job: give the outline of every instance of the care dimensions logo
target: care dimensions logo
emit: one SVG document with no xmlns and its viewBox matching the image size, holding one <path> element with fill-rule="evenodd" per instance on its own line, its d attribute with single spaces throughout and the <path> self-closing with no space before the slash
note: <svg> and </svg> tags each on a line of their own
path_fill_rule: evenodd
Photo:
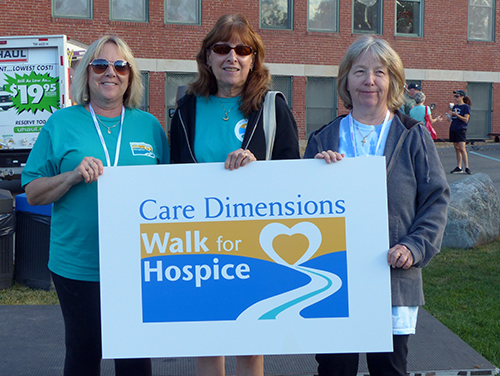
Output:
<svg viewBox="0 0 500 376">
<path fill-rule="evenodd" d="M 143 317 L 143 322 L 172 322 L 234 320 L 279 320 L 289 315 L 300 316 L 304 318 L 349 317 L 345 217 L 324 218 L 220 221 L 173 223 L 148 223 L 140 225 Z"/>
</svg>

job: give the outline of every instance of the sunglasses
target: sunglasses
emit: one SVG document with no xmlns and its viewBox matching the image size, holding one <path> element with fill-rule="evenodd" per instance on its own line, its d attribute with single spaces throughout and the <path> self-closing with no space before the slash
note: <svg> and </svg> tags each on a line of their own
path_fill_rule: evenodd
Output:
<svg viewBox="0 0 500 376">
<path fill-rule="evenodd" d="M 212 47 L 212 51 L 218 54 L 222 55 L 226 55 L 230 53 L 230 51 L 234 49 L 235 53 L 240 56 L 247 56 L 253 53 L 253 48 L 249 46 L 243 45 L 238 45 L 234 47 L 229 46 L 231 45 L 225 44 L 216 44 Z"/>
<path fill-rule="evenodd" d="M 89 65 L 96 74 L 102 74 L 106 72 L 111 64 L 112 64 L 116 72 L 120 75 L 124 76 L 128 74 L 130 70 L 130 64 L 126 61 L 123 60 L 109 61 L 105 59 L 94 59 Z"/>
<path fill-rule="evenodd" d="M 461 96 L 457 94 L 453 96 L 456 98 L 459 98 Z"/>
</svg>

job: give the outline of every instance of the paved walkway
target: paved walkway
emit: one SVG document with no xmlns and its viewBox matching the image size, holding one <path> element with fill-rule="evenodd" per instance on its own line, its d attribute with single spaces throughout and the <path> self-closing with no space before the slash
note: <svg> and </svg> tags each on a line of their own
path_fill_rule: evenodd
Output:
<svg viewBox="0 0 500 376">
<path fill-rule="evenodd" d="M 64 359 L 64 333 L 63 322 L 59 306 L 0 306 L 0 376 L 61 376 Z M 422 308 L 419 315 L 416 335 L 410 337 L 409 348 L 409 371 L 411 376 L 493 375 L 499 370 Z M 265 356 L 265 375 L 280 375 L 307 376 L 316 374 L 317 365 L 312 354 L 305 355 L 287 355 Z M 153 376 L 187 376 L 194 375 L 194 358 L 160 358 L 153 360 Z M 113 360 L 103 360 L 101 376 L 113 376 Z M 229 357 L 226 366 L 226 374 L 235 375 L 235 362 L 233 357 Z M 367 375 L 367 368 L 363 355 L 360 360 L 360 375 Z"/>
<path fill-rule="evenodd" d="M 0 306 L 0 376 L 61 376 L 64 359 L 64 333 L 62 317 L 58 306 Z M 456 375 L 464 376 L 495 375 L 499 370 L 423 309 L 420 309 L 416 335 L 410 337 L 410 349 L 408 361 L 409 371 L 412 376 L 447 376 Z M 316 374 L 317 365 L 312 354 L 304 355 L 287 355 L 265 356 L 265 375 L 280 375 L 307 376 Z M 500 162 L 500 144 L 489 145 L 467 148 L 475 153 L 470 156 L 471 166 L 474 172 L 484 172 L 491 176 L 500 194 L 500 176 L 498 167 Z M 158 376 L 185 376 L 194 375 L 194 358 L 161 358 L 153 360 L 153 375 Z M 454 167 L 455 160 L 453 148 L 439 148 L 440 157 L 446 171 Z M 101 376 L 114 376 L 112 360 L 103 360 Z M 226 374 L 235 375 L 235 361 L 233 357 L 229 357 L 226 363 Z M 367 368 L 363 355 L 360 360 L 360 375 L 367 375 Z M 458 174 L 446 174 L 450 183 L 467 176 Z"/>
</svg>

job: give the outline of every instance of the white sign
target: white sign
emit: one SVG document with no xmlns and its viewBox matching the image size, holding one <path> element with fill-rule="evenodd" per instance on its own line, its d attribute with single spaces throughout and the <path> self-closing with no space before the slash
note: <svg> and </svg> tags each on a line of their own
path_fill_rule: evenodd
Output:
<svg viewBox="0 0 500 376">
<path fill-rule="evenodd" d="M 389 267 L 386 260 L 388 248 L 388 229 L 385 161 L 383 157 L 349 159 L 330 165 L 320 160 L 304 160 L 256 162 L 234 171 L 225 170 L 222 163 L 186 165 L 137 166 L 106 168 L 98 183 L 103 357 L 111 358 L 159 357 L 392 351 L 392 329 Z"/>
</svg>

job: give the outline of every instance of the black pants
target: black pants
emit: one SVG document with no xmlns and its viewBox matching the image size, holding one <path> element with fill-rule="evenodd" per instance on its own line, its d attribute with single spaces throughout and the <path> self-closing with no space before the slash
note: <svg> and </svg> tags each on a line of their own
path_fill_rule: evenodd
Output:
<svg viewBox="0 0 500 376">
<path fill-rule="evenodd" d="M 408 346 L 407 346 L 409 335 L 393 335 L 393 347 L 394 351 L 390 353 L 367 353 L 367 362 L 370 376 L 406 376 L 407 370 L 407 362 Z M 316 359 L 318 362 L 318 376 L 356 376 L 358 371 L 359 354 L 354 353 L 348 354 L 317 354 Z"/>
<path fill-rule="evenodd" d="M 53 280 L 59 299 L 65 326 L 66 358 L 65 356 L 64 376 L 100 376 L 100 367 L 102 355 L 101 337 L 100 302 L 100 287 L 99 282 L 91 282 L 68 279 L 52 273 Z M 120 376 L 152 376 L 151 359 L 115 359 L 115 375 Z"/>
</svg>

